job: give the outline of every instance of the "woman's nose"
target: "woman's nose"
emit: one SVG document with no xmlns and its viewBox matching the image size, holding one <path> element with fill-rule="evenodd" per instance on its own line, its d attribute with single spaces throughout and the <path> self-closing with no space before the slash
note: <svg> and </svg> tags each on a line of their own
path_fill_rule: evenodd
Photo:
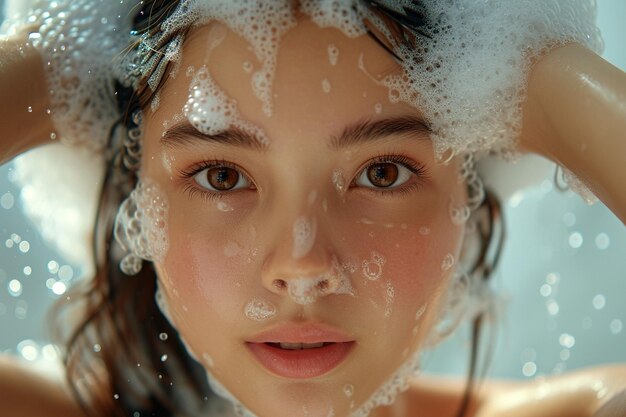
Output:
<svg viewBox="0 0 626 417">
<path fill-rule="evenodd" d="M 352 288 L 348 274 L 341 267 L 337 256 L 333 253 L 331 244 L 323 231 L 318 230 L 318 225 L 314 218 L 303 216 L 295 220 L 292 229 L 275 238 L 277 242 L 272 252 L 266 258 L 262 273 L 262 282 L 264 287 L 273 293 L 283 296 L 288 296 L 295 302 L 299 304 L 311 304 L 319 298 L 332 294 L 352 294 Z"/>
</svg>

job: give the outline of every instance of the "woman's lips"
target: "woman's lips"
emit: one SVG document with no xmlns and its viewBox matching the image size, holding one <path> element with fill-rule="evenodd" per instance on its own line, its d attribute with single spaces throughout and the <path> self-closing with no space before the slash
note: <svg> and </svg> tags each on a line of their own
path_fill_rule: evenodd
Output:
<svg viewBox="0 0 626 417">
<path fill-rule="evenodd" d="M 246 344 L 256 358 L 265 368 L 274 374 L 288 378 L 297 378 L 297 379 L 318 377 L 330 371 L 336 367 L 347 357 L 356 342 L 331 342 L 321 347 L 297 349 L 283 349 L 279 345 L 267 343 L 253 343 L 247 342 Z"/>
<path fill-rule="evenodd" d="M 338 330 L 326 325 L 316 323 L 298 324 L 284 324 L 261 333 L 247 340 L 246 345 L 257 360 L 268 370 L 277 375 L 289 378 L 313 378 L 329 372 L 340 364 L 349 354 L 356 343 L 353 338 Z M 302 343 L 306 346 L 298 346 Z"/>
</svg>

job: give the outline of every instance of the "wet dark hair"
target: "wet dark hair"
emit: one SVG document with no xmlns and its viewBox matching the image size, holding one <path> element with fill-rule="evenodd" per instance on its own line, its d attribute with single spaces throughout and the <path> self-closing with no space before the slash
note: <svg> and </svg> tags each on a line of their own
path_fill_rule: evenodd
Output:
<svg viewBox="0 0 626 417">
<path fill-rule="evenodd" d="M 205 369 L 190 357 L 176 331 L 162 314 L 155 301 L 157 276 L 151 263 L 146 261 L 137 276 L 129 277 L 120 270 L 119 265 L 124 253 L 113 237 L 115 216 L 121 203 L 136 185 L 136 171 L 140 157 L 140 148 L 134 147 L 125 140 L 128 131 L 138 126 L 132 116 L 136 110 L 146 107 L 154 93 L 148 86 L 146 77 L 136 89 L 126 88 L 120 82 L 113 85 L 121 116 L 111 130 L 106 174 L 102 185 L 93 239 L 96 274 L 72 289 L 67 298 L 58 305 L 54 323 L 59 341 L 64 347 L 63 356 L 69 384 L 77 401 L 88 416 L 137 416 L 169 417 L 175 415 L 195 415 L 216 402 L 216 396 L 207 385 Z M 368 34 L 397 59 L 394 49 L 399 43 L 415 47 L 421 37 L 434 35 L 426 32 L 427 16 L 420 1 L 413 1 L 403 14 L 389 8 L 379 1 L 364 1 L 388 26 L 395 38 L 384 39 L 372 30 Z M 496 198 L 488 191 L 483 203 L 473 214 L 481 247 L 470 269 L 486 280 L 490 277 L 499 256 L 503 234 L 500 206 Z M 160 25 L 178 7 L 180 0 L 144 0 L 135 14 L 132 29 L 141 34 L 158 32 Z M 485 317 L 482 313 L 474 320 L 468 381 L 458 416 L 464 416 L 474 405 L 471 400 L 477 374 L 479 341 Z M 165 75 L 157 89 L 166 81 Z M 181 33 L 172 33 L 173 38 Z"/>
</svg>

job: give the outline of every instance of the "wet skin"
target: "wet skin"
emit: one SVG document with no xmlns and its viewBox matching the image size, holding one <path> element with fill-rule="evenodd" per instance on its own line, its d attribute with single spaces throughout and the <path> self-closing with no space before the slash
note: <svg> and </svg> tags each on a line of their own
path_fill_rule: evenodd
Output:
<svg viewBox="0 0 626 417">
<path fill-rule="evenodd" d="M 452 223 L 449 213 L 449 203 L 462 204 L 466 197 L 463 183 L 459 180 L 457 160 L 445 166 L 435 161 L 429 136 L 423 129 L 374 137 L 365 143 L 332 147 L 332 141 L 351 125 L 409 116 L 419 118 L 419 111 L 407 105 L 389 103 L 387 90 L 369 77 L 399 69 L 388 54 L 369 37 L 349 38 L 336 29 L 321 29 L 304 19 L 281 40 L 274 86 L 273 115 L 268 118 L 250 86 L 251 74 L 244 69 L 245 61 L 260 66 L 244 40 L 228 30 L 218 47 L 208 52 L 216 24 L 192 30 L 185 43 L 180 74 L 168 80 L 161 93 L 161 104 L 156 112 L 147 111 L 142 176 L 159 184 L 169 204 L 169 250 L 163 262 L 156 262 L 159 280 L 174 322 L 193 354 L 243 403 L 259 416 L 293 416 L 306 410 L 313 415 L 327 415 L 331 406 L 337 415 L 345 415 L 364 402 L 422 344 L 437 315 L 438 304 L 452 270 L 442 271 L 442 261 L 449 253 L 457 260 L 464 227 Z M 334 326 L 355 341 L 355 347 L 339 366 L 319 377 L 296 380 L 275 375 L 259 364 L 246 347 L 246 340 L 263 331 L 285 323 L 313 323 Z M 241 116 L 263 130 L 270 142 L 267 148 L 237 146 L 194 139 L 182 145 L 163 145 L 164 121 L 170 126 L 187 101 L 191 79 L 186 76 L 186 68 L 207 66 L 217 85 L 231 98 L 235 99 Z M 300 304 L 275 282 L 315 277 L 341 269 L 354 289 L 353 295 L 331 291 L 319 295 L 312 304 Z M 228 173 L 247 176 L 234 190 L 213 194 L 192 177 L 185 178 L 180 172 L 203 174 L 202 161 L 227 161 Z M 382 189 L 363 179 L 362 171 L 384 158 L 383 166 L 411 173 L 402 185 Z M 302 216 L 316 223 L 315 238 L 301 256 L 294 257 L 293 223 Z M 277 314 L 264 322 L 252 321 L 243 314 L 250 299 L 262 299 L 276 306 Z M 385 257 L 381 277 L 373 281 L 363 275 L 363 262 L 372 259 L 372 251 Z M 328 45 L 335 44 L 340 52 L 336 67 L 329 62 Z M 347 186 L 340 192 L 331 177 L 340 170 Z M 369 75 L 358 69 L 358 59 L 362 53 Z M 347 397 L 342 388 L 347 384 L 355 386 L 353 397 Z M 423 305 L 429 306 L 418 322 L 414 316 Z M 330 81 L 330 92 L 324 92 L 323 79 Z M 336 265 L 355 265 L 352 272 Z M 403 170 L 406 165 L 419 174 Z"/>
</svg>

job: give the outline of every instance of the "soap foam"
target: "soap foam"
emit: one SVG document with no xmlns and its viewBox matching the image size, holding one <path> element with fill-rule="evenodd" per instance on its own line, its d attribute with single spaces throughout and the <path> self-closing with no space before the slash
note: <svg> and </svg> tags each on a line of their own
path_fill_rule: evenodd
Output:
<svg viewBox="0 0 626 417">
<path fill-rule="evenodd" d="M 141 268 L 141 260 L 163 262 L 169 245 L 167 227 L 168 205 L 166 198 L 158 185 L 147 178 L 138 182 L 135 188 L 119 207 L 115 222 L 114 235 L 116 240 L 129 254 L 124 257 L 120 265 L 123 272 L 129 275 L 133 275 L 139 272 Z"/>
<path fill-rule="evenodd" d="M 275 316 L 277 312 L 276 306 L 269 301 L 256 298 L 254 298 L 246 304 L 244 308 L 244 312 L 245 316 L 251 320 L 256 321 L 265 321 Z"/>
</svg>

